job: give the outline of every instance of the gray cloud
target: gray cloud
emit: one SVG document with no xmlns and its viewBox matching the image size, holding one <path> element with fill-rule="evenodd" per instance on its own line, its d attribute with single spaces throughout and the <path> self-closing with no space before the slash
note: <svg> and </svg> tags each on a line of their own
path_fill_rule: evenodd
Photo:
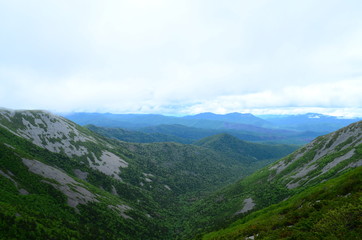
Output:
<svg viewBox="0 0 362 240">
<path fill-rule="evenodd" d="M 95 111 L 180 113 L 206 111 L 222 112 L 267 108 L 314 107 L 352 109 L 361 108 L 362 62 L 362 3 L 358 1 L 343 2 L 339 1 L 229 1 L 225 2 L 200 0 L 196 1 L 137 0 L 119 1 L 18 1 L 0 2 L 0 34 L 5 37 L 0 37 L 0 101 L 5 108 L 38 108 L 56 111 Z"/>
</svg>

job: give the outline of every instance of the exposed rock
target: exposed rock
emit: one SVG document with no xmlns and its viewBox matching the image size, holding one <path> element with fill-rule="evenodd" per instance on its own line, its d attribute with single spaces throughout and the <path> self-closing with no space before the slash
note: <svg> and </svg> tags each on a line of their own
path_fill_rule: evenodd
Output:
<svg viewBox="0 0 362 240">
<path fill-rule="evenodd" d="M 307 165 L 309 164 L 305 164 L 303 167 L 296 170 L 294 171 L 298 173 L 296 173 L 292 176 L 290 177 L 293 178 L 301 178 L 305 176 L 309 173 L 314 170 L 318 167 L 317 165 L 313 164 L 309 166 Z"/>
<path fill-rule="evenodd" d="M 287 183 L 286 187 L 289 189 L 293 189 L 299 186 L 300 185 L 300 181 L 292 183 Z"/>
<path fill-rule="evenodd" d="M 244 203 L 244 205 L 242 209 L 235 213 L 235 215 L 242 214 L 240 213 L 245 213 L 251 210 L 255 207 L 255 203 L 254 203 L 252 198 L 249 198 L 245 199 L 243 203 Z"/>
<path fill-rule="evenodd" d="M 20 195 L 28 195 L 29 193 L 28 191 L 22 188 L 23 189 L 19 189 L 19 187 L 18 183 L 11 177 L 15 177 L 13 173 L 12 173 L 8 170 L 7 169 L 8 174 L 7 174 L 1 170 L 0 171 L 0 175 L 1 175 L 5 177 L 10 180 L 10 181 L 14 183 L 14 184 L 18 190 Z"/>
<path fill-rule="evenodd" d="M 293 163 L 298 160 L 304 155 L 305 151 L 308 151 L 311 147 L 312 149 L 312 145 L 309 144 L 304 147 L 304 148 L 299 150 L 294 154 L 290 157 L 292 158 L 290 161 L 286 162 L 286 160 L 282 160 L 278 162 L 274 165 L 269 168 L 271 170 L 276 170 L 276 174 L 278 174 L 280 173 L 289 166 Z"/>
<path fill-rule="evenodd" d="M 0 175 L 1 175 L 8 179 L 12 182 L 13 182 L 16 187 L 18 187 L 18 185 L 16 181 L 10 176 L 1 170 L 0 171 Z"/>
<path fill-rule="evenodd" d="M 24 126 L 20 126 L 15 130 L 10 129 L 2 124 L 0 125 L 18 136 L 24 137 L 39 146 L 47 149 L 53 152 L 63 152 L 69 156 L 82 156 L 88 154 L 88 150 L 86 147 L 79 145 L 83 142 L 96 142 L 96 140 L 92 137 L 82 133 L 78 130 L 75 124 L 61 117 L 45 112 L 21 111 L 14 111 L 0 110 L 0 116 L 10 122 L 12 122 L 13 118 L 17 117 L 21 118 L 22 124 Z"/>
<path fill-rule="evenodd" d="M 12 149 L 17 149 L 14 147 L 9 144 L 5 143 L 3 143 L 4 145 Z"/>
<path fill-rule="evenodd" d="M 88 175 L 88 172 L 84 172 L 79 169 L 74 169 L 73 171 L 74 173 L 79 179 L 86 180 Z"/>
<path fill-rule="evenodd" d="M 51 185 L 60 191 L 68 197 L 68 202 L 67 200 L 68 205 L 75 208 L 79 204 L 85 204 L 88 202 L 98 202 L 95 195 L 86 189 L 84 185 L 79 182 L 75 181 L 75 180 L 65 173 L 55 168 L 45 164 L 36 160 L 22 159 L 23 163 L 28 167 L 29 171 L 46 178 L 54 180 L 59 183 L 50 182 L 45 180 L 42 181 Z"/>
<path fill-rule="evenodd" d="M 118 196 L 119 195 L 115 187 L 112 185 L 112 194 Z"/>
<path fill-rule="evenodd" d="M 154 177 L 154 175 L 152 174 L 143 173 L 144 176 L 147 177 Z"/>
<path fill-rule="evenodd" d="M 362 159 L 360 160 L 359 160 L 355 162 L 351 163 L 347 166 L 345 167 L 341 170 L 340 171 L 340 172 L 346 169 L 350 168 L 354 168 L 362 166 Z"/>
<path fill-rule="evenodd" d="M 120 167 L 123 168 L 128 167 L 128 163 L 116 155 L 108 151 L 103 151 L 102 153 L 101 160 L 96 159 L 94 163 L 91 161 L 89 161 L 90 166 L 94 169 L 96 169 L 101 172 L 105 174 L 113 177 L 118 180 L 122 180 L 119 176 L 120 171 Z"/>
<path fill-rule="evenodd" d="M 325 173 L 334 167 L 338 165 L 337 164 L 341 163 L 341 162 L 346 160 L 350 158 L 354 155 L 355 151 L 355 149 L 353 149 L 351 150 L 344 155 L 335 159 L 331 162 L 330 162 L 322 169 L 322 173 Z"/>
<path fill-rule="evenodd" d="M 354 125 L 335 132 L 326 136 L 327 138 L 325 144 L 322 149 L 319 150 L 316 154 L 312 162 L 314 162 L 328 154 L 334 152 L 336 147 L 341 144 L 346 142 L 349 138 L 354 137 L 360 137 L 361 135 L 361 130 L 358 126 L 358 124 Z M 352 142 L 343 147 L 343 149 L 344 149 L 352 145 L 354 143 Z"/>
<path fill-rule="evenodd" d="M 13 134 L 19 137 L 23 137 L 22 136 L 11 130 L 11 129 L 4 125 L 0 123 L 0 126 L 7 130 Z M 1 115 L 1 111 L 0 113 Z"/>
<path fill-rule="evenodd" d="M 131 219 L 133 218 L 125 214 L 125 212 L 131 209 L 132 209 L 132 208 L 126 205 L 115 205 L 117 206 L 112 205 L 108 205 L 108 208 L 115 210 L 119 213 L 119 215 L 126 219 Z"/>
<path fill-rule="evenodd" d="M 22 195 L 28 195 L 29 193 L 27 190 L 23 189 L 19 189 L 19 194 Z"/>
<path fill-rule="evenodd" d="M 152 180 L 148 178 L 145 178 L 145 181 L 149 183 L 153 181 Z"/>
</svg>

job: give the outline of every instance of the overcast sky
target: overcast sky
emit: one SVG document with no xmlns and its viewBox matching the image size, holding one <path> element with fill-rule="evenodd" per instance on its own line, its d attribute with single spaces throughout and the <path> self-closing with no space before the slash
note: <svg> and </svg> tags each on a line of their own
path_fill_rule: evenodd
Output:
<svg viewBox="0 0 362 240">
<path fill-rule="evenodd" d="M 227 0 L 223 1 L 211 0 L 63 0 L 0 0 L 0 107 L 17 109 L 43 109 L 58 112 L 85 111 L 90 112 L 187 114 L 209 111 L 219 113 L 237 112 L 270 113 L 295 113 L 309 111 L 362 117 L 362 0 L 306 0 L 300 1 L 284 0 Z"/>
</svg>

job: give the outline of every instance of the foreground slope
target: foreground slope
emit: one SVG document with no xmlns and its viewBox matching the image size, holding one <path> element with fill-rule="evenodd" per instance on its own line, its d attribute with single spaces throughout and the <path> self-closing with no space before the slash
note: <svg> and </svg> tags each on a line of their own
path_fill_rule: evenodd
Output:
<svg viewBox="0 0 362 240">
<path fill-rule="evenodd" d="M 255 210 L 259 210 L 279 202 L 305 190 L 322 182 L 336 177 L 352 169 L 362 165 L 362 122 L 357 122 L 330 134 L 319 137 L 309 144 L 275 163 L 258 171 L 235 184 L 233 184 L 215 194 L 209 198 L 201 201 L 194 205 L 192 211 L 196 217 L 192 219 L 187 219 L 184 221 L 191 221 L 190 228 L 185 230 L 186 235 L 192 233 L 212 230 L 225 227 L 230 223 L 247 215 Z"/>
<path fill-rule="evenodd" d="M 132 200 L 132 196 L 117 196 L 123 190 L 133 191 L 138 199 L 146 199 L 147 195 L 136 189 L 122 185 L 89 167 L 65 155 L 51 152 L 37 146 L 22 138 L 17 136 L 0 126 L 0 239 L 7 239 L 132 239 L 141 239 L 145 237 L 152 239 L 160 239 L 164 231 L 157 219 L 153 219 L 149 216 L 158 209 L 157 204 L 152 205 L 152 201 L 147 201 L 148 206 L 143 206 Z M 98 178 L 103 178 L 102 182 L 107 182 L 114 190 L 113 195 L 100 188 Z"/>
<path fill-rule="evenodd" d="M 303 191 L 290 198 L 279 203 L 255 212 L 244 218 L 239 220 L 228 227 L 219 231 L 210 233 L 203 236 L 202 239 L 207 240 L 218 240 L 225 239 L 229 240 L 246 239 L 317 239 L 345 239 L 356 240 L 361 239 L 362 233 L 362 167 L 357 168 L 343 174 L 335 179 L 331 179 Z"/>
</svg>

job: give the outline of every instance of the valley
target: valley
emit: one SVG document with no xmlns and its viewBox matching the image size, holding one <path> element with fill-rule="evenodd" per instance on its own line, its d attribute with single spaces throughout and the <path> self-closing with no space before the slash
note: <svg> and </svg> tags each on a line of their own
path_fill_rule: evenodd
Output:
<svg viewBox="0 0 362 240">
<path fill-rule="evenodd" d="M 278 239 L 285 235 L 303 239 L 300 226 L 309 221 L 317 224 L 315 228 L 305 226 L 304 231 L 315 232 L 324 236 L 338 236 L 348 229 L 349 239 L 356 239 L 361 230 L 360 217 L 352 215 L 353 227 L 343 225 L 340 230 L 330 231 L 332 214 L 343 215 L 352 212 L 359 214 L 361 205 L 359 185 L 362 161 L 362 123 L 357 122 L 307 143 L 313 136 L 324 135 L 311 127 L 306 131 L 290 127 L 284 129 L 267 121 L 251 115 L 233 114 L 228 115 L 204 114 L 180 118 L 157 115 L 144 116 L 132 115 L 100 115 L 80 114 L 67 118 L 42 111 L 26 111 L 0 110 L 0 181 L 1 186 L 0 203 L 0 238 L 37 239 L 242 239 L 252 236 L 259 240 L 271 235 Z M 297 204 L 305 206 L 301 211 L 293 209 Z M 321 216 L 315 218 L 315 211 L 321 211 Z M 335 212 L 331 212 L 336 205 L 341 205 Z M 335 126 L 342 123 L 333 118 Z M 282 220 L 276 219 L 274 215 L 283 216 Z M 331 127 L 322 131 L 332 131 Z M 342 199 L 347 199 L 341 206 Z"/>
</svg>

